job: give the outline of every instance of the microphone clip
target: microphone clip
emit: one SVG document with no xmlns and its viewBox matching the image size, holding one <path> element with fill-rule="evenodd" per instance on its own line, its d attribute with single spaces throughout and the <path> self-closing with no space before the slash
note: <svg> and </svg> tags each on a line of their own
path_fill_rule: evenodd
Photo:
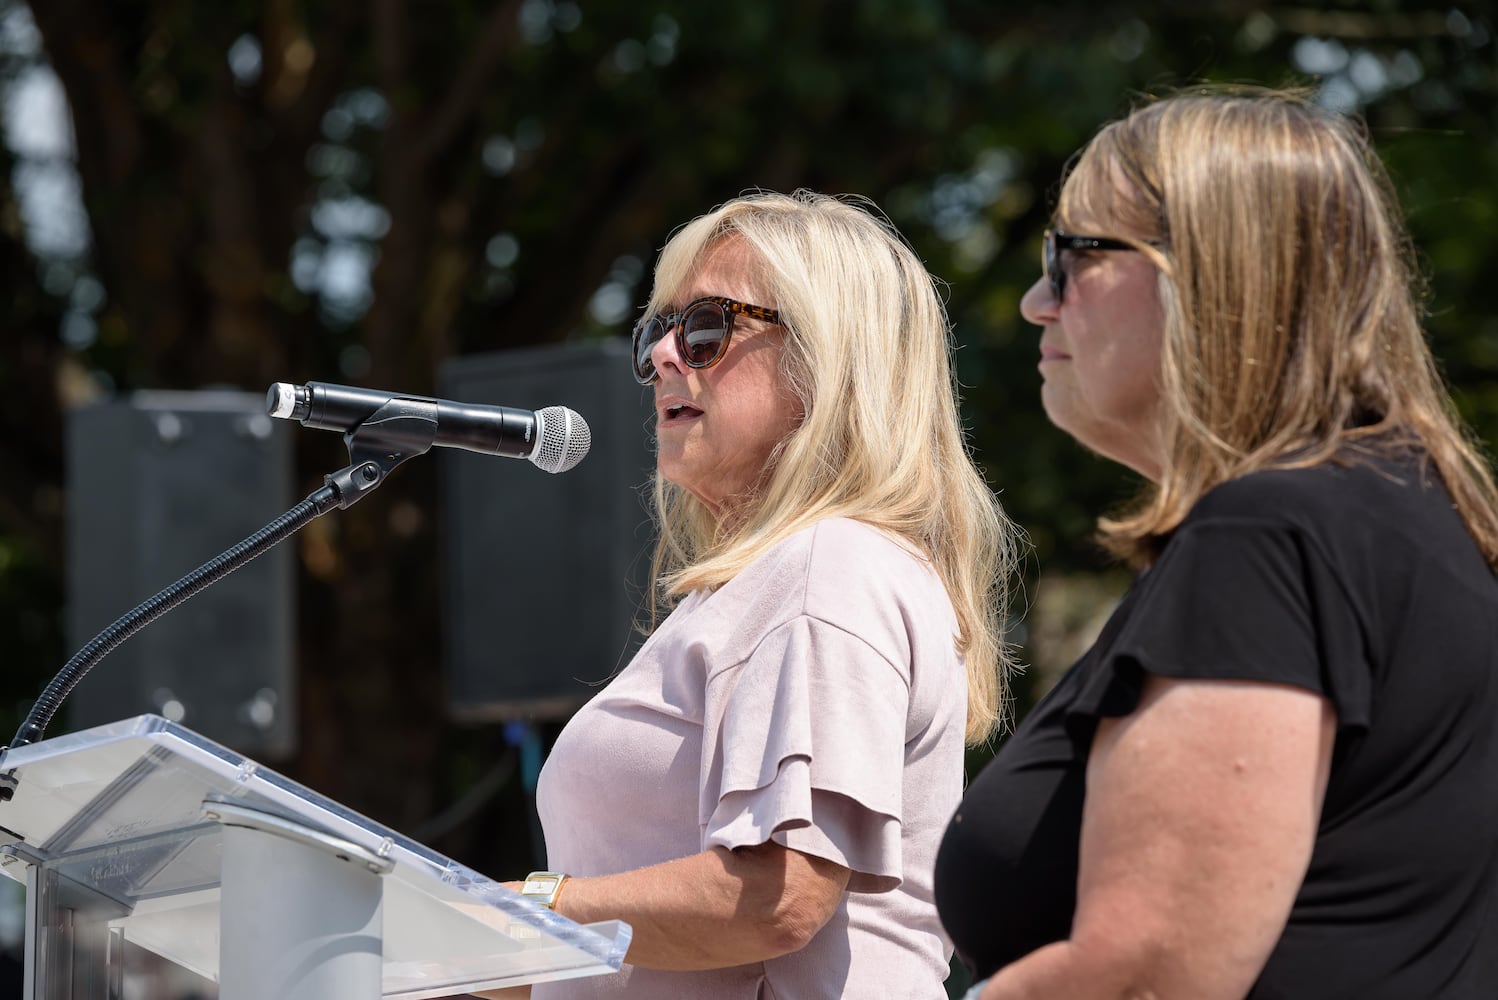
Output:
<svg viewBox="0 0 1498 1000">
<path fill-rule="evenodd" d="M 438 423 L 436 402 L 396 397 L 387 402 L 366 419 L 346 432 L 343 437 L 351 461 L 350 465 L 324 477 L 324 484 L 336 493 L 333 505 L 346 509 L 379 486 L 393 469 L 407 460 L 430 450 L 436 438 Z"/>
</svg>

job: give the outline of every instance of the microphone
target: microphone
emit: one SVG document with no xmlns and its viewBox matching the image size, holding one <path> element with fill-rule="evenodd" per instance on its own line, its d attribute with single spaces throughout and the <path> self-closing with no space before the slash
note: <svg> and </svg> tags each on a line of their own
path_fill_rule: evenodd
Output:
<svg viewBox="0 0 1498 1000">
<path fill-rule="evenodd" d="M 267 395 L 267 411 L 271 417 L 296 420 L 306 427 L 343 432 L 353 429 L 392 403 L 395 409 L 381 416 L 398 415 L 402 401 L 435 408 L 436 425 L 433 445 L 457 448 L 488 455 L 527 459 L 545 472 L 558 473 L 573 469 L 586 455 L 591 445 L 591 432 L 581 415 L 566 407 L 554 406 L 535 411 L 500 406 L 463 403 L 311 381 L 301 386 L 280 382 L 272 384 Z"/>
</svg>

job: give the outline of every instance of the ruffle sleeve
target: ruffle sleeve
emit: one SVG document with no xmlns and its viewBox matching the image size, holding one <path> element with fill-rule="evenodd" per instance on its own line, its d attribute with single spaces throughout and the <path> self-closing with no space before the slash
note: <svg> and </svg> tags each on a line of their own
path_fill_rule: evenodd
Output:
<svg viewBox="0 0 1498 1000">
<path fill-rule="evenodd" d="M 901 815 L 905 734 L 909 689 L 906 674 L 859 637 L 817 618 L 797 617 L 770 632 L 747 659 L 707 678 L 699 814 L 704 848 L 719 846 L 731 849 L 770 841 L 838 863 L 852 870 L 850 891 L 885 892 L 901 882 Z"/>
<path fill-rule="evenodd" d="M 1096 718 L 1128 715 L 1137 705 L 1143 672 L 1175 678 L 1244 680 L 1286 684 L 1313 691 L 1330 699 L 1343 729 L 1366 729 L 1371 715 L 1371 676 L 1366 634 L 1342 581 L 1313 543 L 1295 526 L 1276 522 L 1223 519 L 1182 527 L 1116 614 L 1123 624 L 1113 637 L 1106 632 L 1083 664 L 1082 688 L 1068 711 L 1068 730 L 1077 735 Z"/>
</svg>

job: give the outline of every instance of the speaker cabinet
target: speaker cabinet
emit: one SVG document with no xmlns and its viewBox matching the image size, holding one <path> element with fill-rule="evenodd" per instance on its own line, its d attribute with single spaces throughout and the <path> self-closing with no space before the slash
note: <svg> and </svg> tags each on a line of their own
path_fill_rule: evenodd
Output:
<svg viewBox="0 0 1498 1000">
<path fill-rule="evenodd" d="M 650 436 L 653 392 L 632 380 L 627 341 L 611 340 L 587 344 L 464 356 L 445 365 L 439 376 L 443 398 L 537 410 L 558 404 L 576 410 L 590 426 L 593 446 L 573 470 L 552 476 L 526 463 L 444 449 L 442 455 L 447 686 L 451 714 L 461 721 L 566 718 L 633 656 L 641 638 L 634 627 L 647 584 L 653 533 L 646 502 L 655 461 Z"/>
<path fill-rule="evenodd" d="M 145 392 L 71 410 L 67 419 L 69 636 L 75 651 L 137 605 L 259 530 L 291 507 L 291 455 L 287 428 L 267 418 L 263 395 L 221 391 Z M 295 666 L 293 656 L 294 542 L 282 542 L 142 629 L 94 666 L 62 707 L 72 730 L 148 712 L 160 713 L 236 750 L 266 757 L 289 756 L 295 749 Z"/>
</svg>

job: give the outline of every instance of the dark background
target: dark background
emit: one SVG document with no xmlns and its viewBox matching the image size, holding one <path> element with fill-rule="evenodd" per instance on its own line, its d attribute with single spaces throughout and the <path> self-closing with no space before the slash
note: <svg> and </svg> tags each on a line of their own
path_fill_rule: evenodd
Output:
<svg viewBox="0 0 1498 1000">
<path fill-rule="evenodd" d="M 706 4 L 691 0 L 586 3 L 551 0 L 221 0 L 0 0 L 0 91 L 9 106 L 39 74 L 55 73 L 72 111 L 72 148 L 28 150 L 13 119 L 0 160 L 0 508 L 0 725 L 11 733 L 48 677 L 68 659 L 66 411 L 137 390 L 235 389 L 260 394 L 274 381 L 324 380 L 435 394 L 445 364 L 506 349 L 587 346 L 624 335 L 647 291 L 653 257 L 675 226 L 750 187 L 865 193 L 881 205 L 946 285 L 973 447 L 994 487 L 1032 542 L 1015 636 L 1031 668 L 1019 682 L 1021 705 L 1084 643 L 1124 580 L 1088 542 L 1092 519 L 1134 488 L 1126 473 L 1087 454 L 1047 424 L 1037 403 L 1036 333 L 1017 316 L 1064 161 L 1097 127 L 1143 95 L 1201 80 L 1310 85 L 1326 103 L 1363 113 L 1394 176 L 1422 257 L 1431 339 L 1464 414 L 1488 441 L 1498 432 L 1498 183 L 1498 60 L 1487 5 L 1412 2 L 1261 4 L 1235 0 L 1011 3 L 886 0 Z M 539 861 L 528 816 L 528 752 L 555 736 L 557 712 L 532 712 L 529 728 L 453 708 L 445 668 L 451 595 L 442 583 L 446 533 L 439 461 L 431 454 L 405 465 L 370 499 L 317 521 L 292 541 L 295 748 L 270 762 L 309 786 L 496 878 L 520 875 Z M 337 436 L 292 427 L 294 502 L 347 460 Z M 537 589 L 567 587 L 560 570 L 507 562 L 495 572 L 524 573 Z M 81 200 L 77 217 L 63 200 L 27 200 L 38 179 Z M 515 625 L 492 609 L 497 662 Z M 590 399 L 553 398 L 586 413 Z M 541 475 L 507 463 L 503 476 Z"/>
</svg>

